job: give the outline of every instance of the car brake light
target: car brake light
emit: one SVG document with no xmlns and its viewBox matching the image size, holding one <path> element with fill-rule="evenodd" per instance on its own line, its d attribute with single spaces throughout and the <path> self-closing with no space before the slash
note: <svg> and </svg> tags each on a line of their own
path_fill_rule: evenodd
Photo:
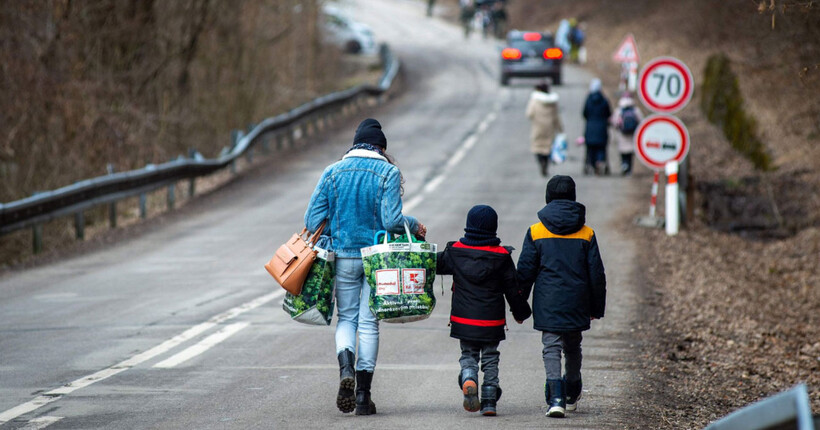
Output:
<svg viewBox="0 0 820 430">
<path fill-rule="evenodd" d="M 545 59 L 560 59 L 563 57 L 563 53 L 561 49 L 557 48 L 547 48 L 549 49 L 545 50 L 543 55 Z"/>
<path fill-rule="evenodd" d="M 540 41 L 542 37 L 540 33 L 534 32 L 528 32 L 523 34 L 523 39 L 526 41 Z"/>
<path fill-rule="evenodd" d="M 522 55 L 521 51 L 515 48 L 504 48 L 502 51 L 502 58 L 506 60 L 515 60 L 519 59 L 523 56 Z"/>
</svg>

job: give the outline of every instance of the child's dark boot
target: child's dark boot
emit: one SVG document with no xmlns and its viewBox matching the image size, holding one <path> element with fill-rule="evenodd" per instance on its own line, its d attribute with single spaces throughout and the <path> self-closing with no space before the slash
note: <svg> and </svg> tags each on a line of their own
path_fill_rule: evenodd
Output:
<svg viewBox="0 0 820 430">
<path fill-rule="evenodd" d="M 545 391 L 545 395 L 548 408 L 546 415 L 550 417 L 562 418 L 565 416 L 566 408 L 566 404 L 564 386 L 564 381 L 561 379 L 548 379 L 546 382 Z"/>
<path fill-rule="evenodd" d="M 574 411 L 577 409 L 577 405 L 582 393 L 582 382 L 581 378 L 576 381 L 567 381 L 565 377 L 564 382 L 566 390 L 566 411 Z"/>
<path fill-rule="evenodd" d="M 487 385 L 483 385 L 481 392 L 481 407 L 480 411 L 483 416 L 496 416 L 497 412 L 496 408 L 498 399 L 500 399 L 502 391 L 500 387 Z"/>
<path fill-rule="evenodd" d="M 478 395 L 478 384 L 477 386 L 478 376 L 476 370 L 467 369 L 463 369 L 459 377 L 459 385 L 462 390 L 464 398 L 463 403 L 464 409 L 470 412 L 476 412 L 480 410 L 481 404 Z"/>
</svg>

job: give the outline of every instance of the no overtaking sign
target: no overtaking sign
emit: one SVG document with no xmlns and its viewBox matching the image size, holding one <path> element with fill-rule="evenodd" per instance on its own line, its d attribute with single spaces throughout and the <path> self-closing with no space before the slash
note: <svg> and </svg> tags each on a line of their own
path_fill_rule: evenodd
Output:
<svg viewBox="0 0 820 430">
<path fill-rule="evenodd" d="M 689 137 L 687 129 L 681 121 L 674 116 L 662 114 L 656 114 L 648 117 L 641 123 L 635 133 L 635 144 L 637 157 L 646 165 L 653 170 L 663 169 L 666 163 L 670 161 L 681 162 L 687 155 L 689 148 Z"/>
</svg>

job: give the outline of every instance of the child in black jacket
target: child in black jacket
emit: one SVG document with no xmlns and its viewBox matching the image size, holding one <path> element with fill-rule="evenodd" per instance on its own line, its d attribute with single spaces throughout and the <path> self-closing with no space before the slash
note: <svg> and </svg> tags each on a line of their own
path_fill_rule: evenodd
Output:
<svg viewBox="0 0 820 430">
<path fill-rule="evenodd" d="M 576 201 L 575 183 L 570 176 L 556 175 L 548 182 L 546 192 L 546 206 L 538 212 L 539 221 L 530 227 L 525 237 L 522 251 L 518 261 L 518 280 L 527 298 L 534 283 L 532 307 L 535 329 L 542 331 L 543 357 L 546 374 L 545 394 L 549 417 L 563 417 L 566 411 L 575 410 L 582 391 L 581 372 L 581 351 L 582 331 L 589 329 L 591 320 L 603 318 L 606 298 L 606 282 L 603 264 L 594 231 L 585 224 L 585 206 Z M 561 355 L 563 351 L 565 361 L 565 374 L 563 378 L 561 372 Z"/>
<path fill-rule="evenodd" d="M 514 317 L 519 324 L 531 315 L 530 307 L 517 285 L 515 268 L 511 255 L 512 248 L 500 246 L 500 239 L 496 237 L 497 215 L 492 207 L 478 204 L 469 211 L 464 236 L 458 242 L 449 242 L 443 252 L 437 254 L 437 274 L 453 274 L 453 291 L 450 321 L 451 337 L 459 339 L 462 353 L 460 359 L 461 371 L 458 380 L 464 396 L 463 407 L 470 412 L 481 411 L 482 415 L 496 416 L 496 404 L 501 395 L 498 378 L 498 365 L 500 354 L 497 348 L 501 340 L 505 339 L 506 312 L 504 296 L 510 304 Z M 484 375 L 480 403 L 478 396 L 478 377 L 479 361 Z"/>
</svg>

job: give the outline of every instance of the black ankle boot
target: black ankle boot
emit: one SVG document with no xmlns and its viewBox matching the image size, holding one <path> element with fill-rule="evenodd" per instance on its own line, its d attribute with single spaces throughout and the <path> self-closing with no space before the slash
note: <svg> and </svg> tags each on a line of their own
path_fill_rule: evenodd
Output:
<svg viewBox="0 0 820 430">
<path fill-rule="evenodd" d="M 370 390 L 373 376 L 373 372 L 363 371 L 356 371 L 356 381 L 355 412 L 356 415 L 367 415 L 376 414 L 376 407 L 374 403 L 371 399 L 371 394 Z"/>
<path fill-rule="evenodd" d="M 481 391 L 481 407 L 480 411 L 483 416 L 493 416 L 497 415 L 496 406 L 501 394 L 501 388 L 495 386 L 483 385 Z"/>
<path fill-rule="evenodd" d="M 545 395 L 548 408 L 547 416 L 551 417 L 564 418 L 566 411 L 566 404 L 564 382 L 562 379 L 548 379 L 545 388 Z"/>
<path fill-rule="evenodd" d="M 354 366 L 355 357 L 352 351 L 345 349 L 338 356 L 340 371 L 340 378 L 339 389 L 337 397 L 337 408 L 344 413 L 348 413 L 353 412 L 356 407 L 355 382 L 354 375 L 355 377 Z"/>
<path fill-rule="evenodd" d="M 459 385 L 462 390 L 463 396 L 463 405 L 464 409 L 470 412 L 475 412 L 479 411 L 481 405 L 478 395 L 478 384 L 477 386 L 478 376 L 476 370 L 467 369 L 463 369 L 459 375 Z"/>
</svg>

